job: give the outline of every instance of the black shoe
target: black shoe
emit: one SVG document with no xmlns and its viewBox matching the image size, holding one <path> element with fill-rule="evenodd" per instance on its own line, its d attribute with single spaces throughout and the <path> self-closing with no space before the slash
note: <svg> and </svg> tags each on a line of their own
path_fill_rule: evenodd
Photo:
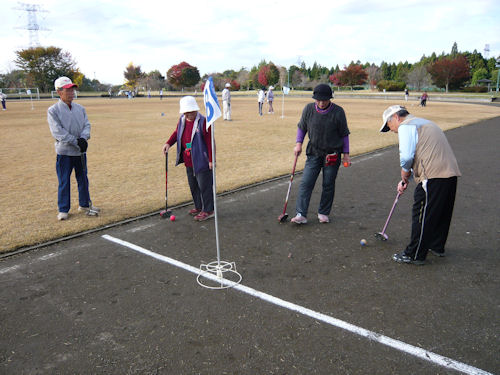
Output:
<svg viewBox="0 0 500 375">
<path fill-rule="evenodd" d="M 435 250 L 431 249 L 429 249 L 429 252 L 438 257 L 444 257 L 445 255 L 445 254 L 444 250 L 440 251 Z"/>
<path fill-rule="evenodd" d="M 392 257 L 393 260 L 399 263 L 404 263 L 418 265 L 424 265 L 426 261 L 422 260 L 414 260 L 403 252 L 400 253 L 394 254 Z"/>
</svg>

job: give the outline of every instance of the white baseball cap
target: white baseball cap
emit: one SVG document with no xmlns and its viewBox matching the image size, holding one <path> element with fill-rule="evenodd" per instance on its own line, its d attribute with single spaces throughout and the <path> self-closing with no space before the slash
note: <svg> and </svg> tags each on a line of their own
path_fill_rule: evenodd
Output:
<svg viewBox="0 0 500 375">
<path fill-rule="evenodd" d="M 78 87 L 78 85 L 77 85 L 72 82 L 70 78 L 63 76 L 55 80 L 55 84 L 54 85 L 56 90 L 65 88 Z"/>
<path fill-rule="evenodd" d="M 225 87 L 229 87 L 232 85 L 230 83 L 226 83 L 225 86 Z"/>
<path fill-rule="evenodd" d="M 380 132 L 386 132 L 390 130 L 390 129 L 387 125 L 387 120 L 394 114 L 400 111 L 401 110 L 406 110 L 406 108 L 402 106 L 398 105 L 394 105 L 389 107 L 383 112 L 382 118 L 383 116 L 383 124 L 381 128 L 380 127 Z"/>
<path fill-rule="evenodd" d="M 192 96 L 186 96 L 180 99 L 180 109 L 179 113 L 182 114 L 189 112 L 198 111 L 200 110 L 195 98 Z"/>
</svg>

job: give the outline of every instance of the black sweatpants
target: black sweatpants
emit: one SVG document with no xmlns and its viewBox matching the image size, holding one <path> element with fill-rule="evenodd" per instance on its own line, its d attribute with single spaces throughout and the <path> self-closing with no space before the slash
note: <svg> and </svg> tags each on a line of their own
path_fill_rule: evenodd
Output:
<svg viewBox="0 0 500 375">
<path fill-rule="evenodd" d="M 411 240 L 405 250 L 405 254 L 416 260 L 425 260 L 429 249 L 439 252 L 444 252 L 444 250 L 448 235 L 454 206 L 457 184 L 457 177 L 452 177 L 448 178 L 442 178 L 430 179 L 425 182 L 418 184 L 414 193 L 414 202 L 412 210 L 412 221 Z"/>
</svg>

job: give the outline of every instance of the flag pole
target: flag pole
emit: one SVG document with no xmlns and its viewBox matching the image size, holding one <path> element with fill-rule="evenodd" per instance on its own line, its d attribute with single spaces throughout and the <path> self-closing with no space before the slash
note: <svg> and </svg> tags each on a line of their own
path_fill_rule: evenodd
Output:
<svg viewBox="0 0 500 375">
<path fill-rule="evenodd" d="M 221 113 L 214 87 L 212 77 L 209 77 L 205 85 L 204 92 L 204 102 L 206 110 L 206 126 L 210 127 L 212 155 L 211 159 L 212 165 L 212 179 L 215 225 L 215 229 L 217 253 L 217 260 L 215 261 L 200 265 L 200 272 L 197 278 L 198 284 L 206 288 L 213 289 L 223 289 L 232 287 L 241 282 L 242 278 L 241 274 L 236 270 L 236 266 L 234 262 L 221 261 L 220 256 L 220 250 L 218 224 L 217 195 L 216 180 L 215 145 L 215 120 L 221 116 Z"/>
<path fill-rule="evenodd" d="M 281 118 L 282 118 L 286 117 L 284 115 L 284 99 L 285 95 L 283 90 L 282 95 L 282 113 Z"/>
<path fill-rule="evenodd" d="M 220 247 L 219 243 L 218 222 L 217 200 L 216 179 L 216 165 L 214 156 L 215 154 L 215 144 L 214 140 L 215 136 L 215 120 L 211 125 L 211 137 L 212 159 L 212 165 L 213 187 L 213 199 L 214 203 L 215 223 L 216 244 L 217 252 L 217 264 L 220 268 Z"/>
</svg>

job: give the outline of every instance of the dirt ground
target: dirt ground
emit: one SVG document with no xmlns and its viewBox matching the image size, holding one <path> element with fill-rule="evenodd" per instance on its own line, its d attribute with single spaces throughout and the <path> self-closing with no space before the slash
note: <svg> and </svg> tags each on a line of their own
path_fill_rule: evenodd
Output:
<svg viewBox="0 0 500 375">
<path fill-rule="evenodd" d="M 413 185 L 400 200 L 387 231 L 390 240 L 378 243 L 372 235 L 382 228 L 395 196 L 399 174 L 397 146 L 356 157 L 351 168 L 340 168 L 331 224 L 320 224 L 313 218 L 319 199 L 318 187 L 312 197 L 308 225 L 278 224 L 277 217 L 282 212 L 288 177 L 219 197 L 218 211 L 221 260 L 234 261 L 243 278 L 242 285 L 374 332 L 372 340 L 234 289 L 215 291 L 198 286 L 195 275 L 102 238 L 107 234 L 192 266 L 216 260 L 214 220 L 197 224 L 187 215 L 188 205 L 173 209 L 178 219 L 173 223 L 154 216 L 0 260 L 0 374 L 380 374 L 454 374 L 458 371 L 380 344 L 376 339 L 380 334 L 476 368 L 473 373 L 500 373 L 500 304 L 498 190 L 500 178 L 493 163 L 498 159 L 498 140 L 500 136 L 500 117 L 446 132 L 457 157 L 463 176 L 459 180 L 456 205 L 445 258 L 429 257 L 425 267 L 396 264 L 389 257 L 403 248 L 409 237 Z M 295 178 L 287 213 L 292 214 L 301 174 Z M 367 239 L 367 246 L 360 247 L 359 240 Z"/>
</svg>

